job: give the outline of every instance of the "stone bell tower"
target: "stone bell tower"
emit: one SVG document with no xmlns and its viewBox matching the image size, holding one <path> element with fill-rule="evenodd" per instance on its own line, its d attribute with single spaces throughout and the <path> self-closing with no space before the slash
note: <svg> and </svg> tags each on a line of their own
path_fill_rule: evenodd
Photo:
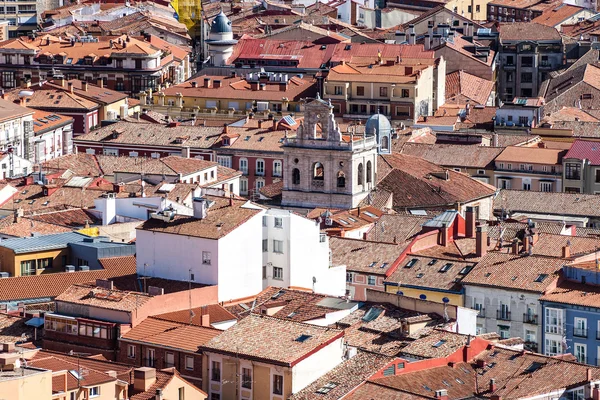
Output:
<svg viewBox="0 0 600 400">
<path fill-rule="evenodd" d="M 307 100 L 305 104 L 304 119 L 300 124 L 295 138 L 287 138 L 284 144 L 284 177 L 282 199 L 282 205 L 311 208 L 318 207 L 346 209 L 356 207 L 375 186 L 377 169 L 377 143 L 374 134 L 357 135 L 340 132 L 334 117 L 332 104 L 317 97 L 316 99 Z"/>
</svg>

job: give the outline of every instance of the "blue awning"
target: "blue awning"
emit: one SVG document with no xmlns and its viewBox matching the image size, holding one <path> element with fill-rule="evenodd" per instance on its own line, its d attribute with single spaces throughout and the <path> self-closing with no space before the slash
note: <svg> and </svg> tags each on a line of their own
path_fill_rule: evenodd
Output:
<svg viewBox="0 0 600 400">
<path fill-rule="evenodd" d="M 25 322 L 26 325 L 31 326 L 38 328 L 44 325 L 44 318 L 34 317 L 36 318 L 29 319 L 31 320 Z"/>
</svg>

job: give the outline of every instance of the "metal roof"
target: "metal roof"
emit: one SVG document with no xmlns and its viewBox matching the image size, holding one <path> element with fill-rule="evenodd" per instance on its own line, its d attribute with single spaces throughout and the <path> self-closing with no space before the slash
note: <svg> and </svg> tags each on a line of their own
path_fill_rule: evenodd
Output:
<svg viewBox="0 0 600 400">
<path fill-rule="evenodd" d="M 85 187 L 89 185 L 89 184 L 93 179 L 94 178 L 85 177 L 81 177 L 75 176 L 70 179 L 64 186 L 69 187 Z"/>
<path fill-rule="evenodd" d="M 231 21 L 227 17 L 222 10 L 213 20 L 211 24 L 210 33 L 228 33 L 232 31 Z"/>
<path fill-rule="evenodd" d="M 444 226 L 448 227 L 453 223 L 456 216 L 458 214 L 456 210 L 448 210 L 437 216 L 423 224 L 424 227 L 429 227 L 440 228 Z"/>
<path fill-rule="evenodd" d="M 15 254 L 24 253 L 28 253 L 40 251 L 59 249 L 65 248 L 70 243 L 74 243 L 83 242 L 84 239 L 90 237 L 73 231 L 64 233 L 45 235 L 32 237 L 9 239 L 0 241 L 0 246 L 13 250 Z"/>
</svg>

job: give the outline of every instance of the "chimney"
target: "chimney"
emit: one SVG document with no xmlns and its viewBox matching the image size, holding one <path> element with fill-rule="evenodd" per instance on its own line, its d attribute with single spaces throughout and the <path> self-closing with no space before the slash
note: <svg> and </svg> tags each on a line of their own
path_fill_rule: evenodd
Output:
<svg viewBox="0 0 600 400">
<path fill-rule="evenodd" d="M 435 23 L 434 20 L 430 20 L 429 22 L 428 20 L 428 35 L 431 37 L 433 35 L 433 31 Z"/>
<path fill-rule="evenodd" d="M 276 131 L 277 129 L 277 123 L 276 119 L 273 119 L 272 124 L 272 131 Z"/>
<path fill-rule="evenodd" d="M 263 122 L 262 120 L 258 120 L 258 128 L 261 129 L 262 129 L 262 122 Z"/>
<path fill-rule="evenodd" d="M 526 232 L 523 239 L 523 251 L 527 253 L 531 244 L 531 238 Z"/>
<path fill-rule="evenodd" d="M 20 222 L 21 218 L 23 215 L 23 211 L 21 208 L 17 208 L 19 209 L 14 210 L 14 223 L 16 223 Z"/>
<path fill-rule="evenodd" d="M 205 198 L 201 197 L 195 197 L 197 198 L 193 198 L 193 214 L 194 218 L 201 219 L 202 219 L 206 218 L 207 214 L 207 201 Z"/>
<path fill-rule="evenodd" d="M 562 257 L 565 258 L 569 258 L 570 256 L 570 243 L 566 243 L 568 244 L 562 247 Z"/>
<path fill-rule="evenodd" d="M 144 367 L 134 369 L 134 389 L 137 391 L 145 392 L 155 383 L 156 379 L 156 372 L 155 368 Z"/>
<path fill-rule="evenodd" d="M 196 81 L 192 81 L 191 84 L 192 88 L 197 88 L 197 83 Z"/>
<path fill-rule="evenodd" d="M 210 88 L 210 83 L 211 79 L 209 78 L 204 78 L 204 87 L 206 88 Z"/>
<path fill-rule="evenodd" d="M 59 81 L 60 86 L 64 88 L 65 88 L 66 80 L 63 78 L 62 77 Z"/>
<path fill-rule="evenodd" d="M 466 208 L 465 217 L 465 221 L 466 227 L 465 234 L 466 238 L 475 238 L 476 219 L 474 207 L 470 206 L 469 206 L 467 207 Z"/>
<path fill-rule="evenodd" d="M 210 327 L 210 315 L 208 311 L 208 307 L 206 306 L 202 306 L 201 311 L 201 326 L 206 327 Z"/>
<path fill-rule="evenodd" d="M 518 239 L 514 238 L 512 242 L 511 251 L 513 255 L 518 255 L 519 253 L 519 243 Z"/>
<path fill-rule="evenodd" d="M 257 82 L 251 82 L 250 85 L 251 90 L 253 91 L 257 91 L 259 88 L 259 83 Z"/>
<path fill-rule="evenodd" d="M 21 107 L 25 107 L 26 105 L 26 97 L 20 97 L 19 100 L 19 104 Z"/>
<path fill-rule="evenodd" d="M 104 88 L 104 80 L 102 78 L 98 78 L 97 81 L 97 86 L 101 88 Z"/>
<path fill-rule="evenodd" d="M 68 82 L 68 86 L 69 92 L 73 93 L 73 82 Z"/>
<path fill-rule="evenodd" d="M 229 132 L 229 126 L 226 124 L 224 124 L 223 132 L 226 136 Z"/>
<path fill-rule="evenodd" d="M 163 400 L 163 394 L 162 389 L 156 389 L 155 396 L 155 400 Z"/>
<path fill-rule="evenodd" d="M 431 35 L 427 34 L 424 37 L 424 50 L 430 50 L 431 48 Z"/>
<path fill-rule="evenodd" d="M 214 80 L 213 83 L 213 88 L 220 88 L 221 86 L 221 81 L 219 80 Z"/>
<path fill-rule="evenodd" d="M 491 394 L 497 390 L 497 387 L 495 379 L 491 378 L 489 384 L 489 390 Z"/>
<path fill-rule="evenodd" d="M 446 389 L 440 389 L 442 390 L 437 390 L 435 393 L 435 398 L 438 399 L 443 400 L 447 400 L 448 398 L 448 394 Z"/>
<path fill-rule="evenodd" d="M 448 244 L 448 235 L 449 231 L 448 227 L 446 223 L 443 223 L 439 233 L 440 237 L 440 245 L 446 247 Z"/>
<path fill-rule="evenodd" d="M 600 400 L 600 384 L 595 384 L 592 390 L 592 399 L 595 400 Z"/>
<path fill-rule="evenodd" d="M 416 35 L 415 33 L 411 33 L 408 38 L 408 44 L 414 45 L 416 42 Z"/>
<path fill-rule="evenodd" d="M 81 89 L 86 92 L 88 91 L 88 82 L 86 81 L 82 81 L 81 85 Z"/>
<path fill-rule="evenodd" d="M 476 227 L 476 257 L 484 257 L 487 253 L 487 225 L 480 225 Z"/>
<path fill-rule="evenodd" d="M 288 87 L 288 83 L 286 82 L 280 82 L 279 86 L 279 90 L 283 92 L 287 91 Z"/>
</svg>

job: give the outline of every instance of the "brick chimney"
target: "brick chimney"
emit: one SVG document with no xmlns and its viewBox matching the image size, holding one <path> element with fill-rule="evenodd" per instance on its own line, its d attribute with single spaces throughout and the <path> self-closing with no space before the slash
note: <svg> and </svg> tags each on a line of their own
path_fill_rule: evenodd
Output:
<svg viewBox="0 0 600 400">
<path fill-rule="evenodd" d="M 497 387 L 495 379 L 491 378 L 489 384 L 489 391 L 492 393 L 496 391 L 497 389 Z"/>
<path fill-rule="evenodd" d="M 86 81 L 82 81 L 81 85 L 81 89 L 86 92 L 88 91 L 88 82 Z"/>
<path fill-rule="evenodd" d="M 276 131 L 277 129 L 277 123 L 276 119 L 273 119 L 272 124 L 272 131 Z"/>
<path fill-rule="evenodd" d="M 69 92 L 74 93 L 73 90 L 73 82 L 68 82 L 68 86 Z"/>
<path fill-rule="evenodd" d="M 98 78 L 97 81 L 97 86 L 101 88 L 104 88 L 104 80 L 102 78 Z"/>
<path fill-rule="evenodd" d="M 134 388 L 136 391 L 140 391 L 144 392 L 148 390 L 155 383 L 156 379 L 156 372 L 155 368 L 145 367 L 141 367 L 134 370 Z"/>
<path fill-rule="evenodd" d="M 287 82 L 281 82 L 279 85 L 279 90 L 283 92 L 287 91 L 288 87 L 288 86 Z"/>
<path fill-rule="evenodd" d="M 568 241 L 567 245 L 563 246 L 562 249 L 562 257 L 565 258 L 569 258 L 570 256 L 570 244 Z"/>
<path fill-rule="evenodd" d="M 484 257 L 487 253 L 487 225 L 478 225 L 476 228 L 476 257 Z"/>
<path fill-rule="evenodd" d="M 466 238 L 474 238 L 475 236 L 476 220 L 475 211 L 474 207 L 470 206 L 469 206 L 467 207 L 466 208 L 465 217 L 465 221 L 466 227 L 465 234 Z"/>
<path fill-rule="evenodd" d="M 518 255 L 519 253 L 519 243 L 518 239 L 514 238 L 512 242 L 511 251 L 513 255 Z"/>
<path fill-rule="evenodd" d="M 201 325 L 204 327 L 210 327 L 210 317 L 207 306 L 202 306 L 201 311 Z"/>
<path fill-rule="evenodd" d="M 443 223 L 439 233 L 439 241 L 440 245 L 446 247 L 448 244 L 448 237 L 449 229 L 446 223 Z"/>
</svg>

